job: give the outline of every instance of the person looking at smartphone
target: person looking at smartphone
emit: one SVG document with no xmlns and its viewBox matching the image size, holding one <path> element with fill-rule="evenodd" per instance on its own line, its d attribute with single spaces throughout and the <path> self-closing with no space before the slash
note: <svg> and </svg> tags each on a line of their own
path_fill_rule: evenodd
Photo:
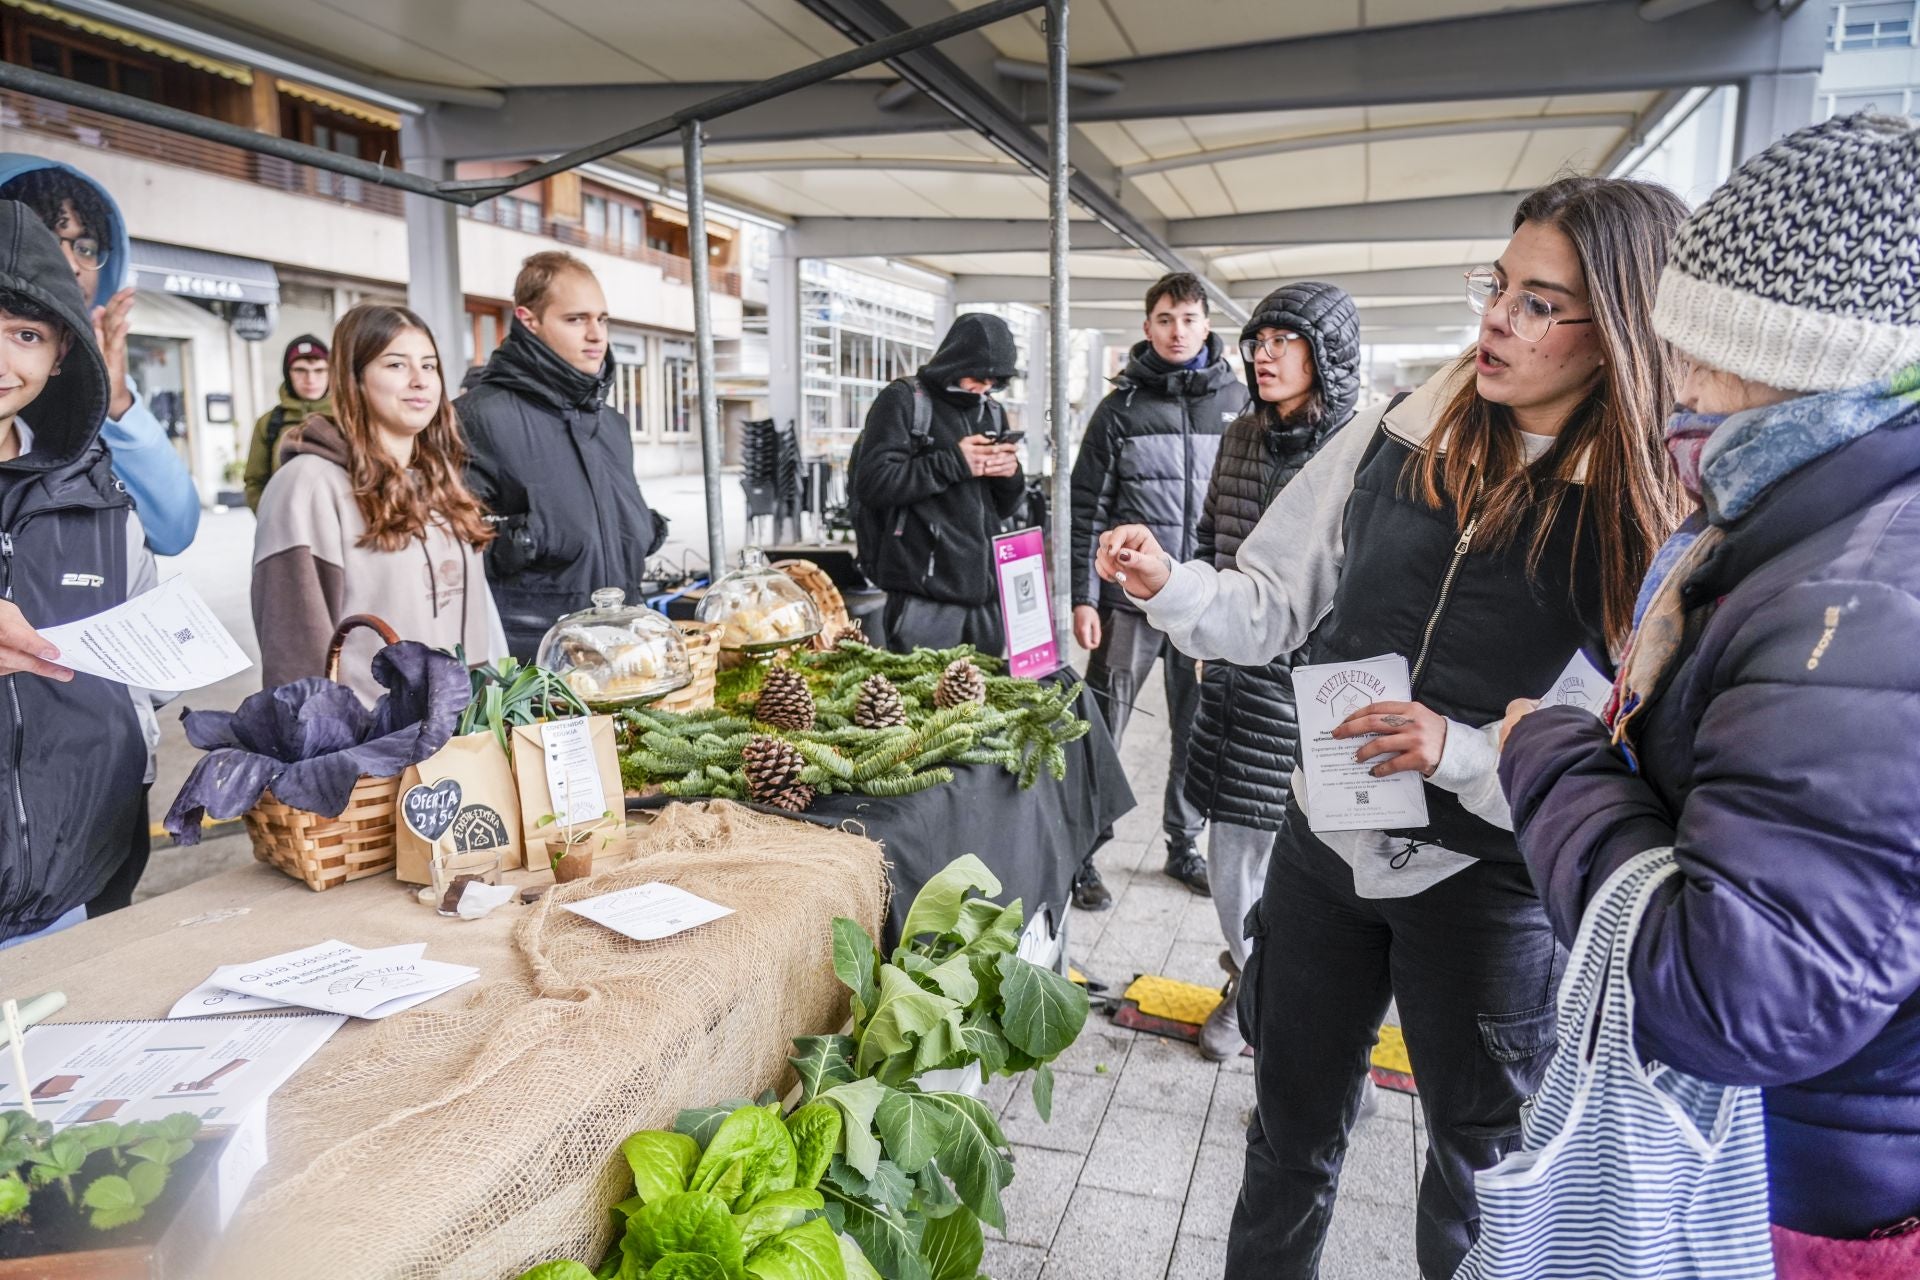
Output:
<svg viewBox="0 0 1920 1280">
<path fill-rule="evenodd" d="M 862 512 L 859 553 L 864 572 L 888 594 L 883 621 L 887 646 L 898 651 L 971 644 L 986 654 L 1001 654 L 1004 644 L 991 542 L 1022 504 L 1026 490 L 1017 444 L 1006 441 L 1005 411 L 992 394 L 1017 374 L 1017 346 L 1006 322 L 991 314 L 971 313 L 958 317 L 931 359 L 913 377 L 899 379 L 882 390 L 870 408 L 850 464 L 849 489 Z"/>
</svg>

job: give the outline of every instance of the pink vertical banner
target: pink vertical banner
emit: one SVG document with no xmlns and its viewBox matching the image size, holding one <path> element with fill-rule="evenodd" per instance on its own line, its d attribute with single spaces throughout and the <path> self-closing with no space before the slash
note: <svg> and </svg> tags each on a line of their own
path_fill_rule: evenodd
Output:
<svg viewBox="0 0 1920 1280">
<path fill-rule="evenodd" d="M 1061 663 L 1047 582 L 1044 537 L 1040 528 L 1032 528 L 994 538 L 993 549 L 1010 675 L 1035 679 L 1060 669 Z"/>
</svg>

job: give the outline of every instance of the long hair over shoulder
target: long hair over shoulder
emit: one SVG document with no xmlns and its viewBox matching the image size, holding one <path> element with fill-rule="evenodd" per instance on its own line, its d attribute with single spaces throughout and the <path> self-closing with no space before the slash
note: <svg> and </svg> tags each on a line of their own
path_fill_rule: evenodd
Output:
<svg viewBox="0 0 1920 1280">
<path fill-rule="evenodd" d="M 1676 231 L 1689 212 L 1677 196 L 1658 184 L 1622 179 L 1571 177 L 1534 190 L 1516 208 L 1514 230 L 1530 222 L 1556 227 L 1572 242 L 1580 263 L 1605 364 L 1546 454 L 1527 466 L 1517 423 L 1508 408 L 1480 398 L 1471 371 L 1475 353 L 1468 352 L 1457 367 L 1459 389 L 1444 407 L 1429 445 L 1409 460 L 1406 478 L 1413 492 L 1435 507 L 1450 501 L 1462 528 L 1477 514 L 1476 546 L 1494 549 L 1512 542 L 1531 513 L 1538 515 L 1529 547 L 1528 572 L 1536 573 L 1558 514 L 1569 499 L 1579 505 L 1574 557 L 1589 532 L 1599 555 L 1601 626 L 1617 651 L 1629 634 L 1638 587 L 1657 549 L 1682 518 L 1683 495 L 1664 448 L 1664 423 L 1674 400 L 1665 352 L 1651 322 L 1656 286 Z"/>
<path fill-rule="evenodd" d="M 438 407 L 431 422 L 416 438 L 411 465 L 402 469 L 381 444 L 362 387 L 362 372 L 388 348 L 398 334 L 410 329 L 426 334 L 438 360 L 438 347 L 424 321 L 407 307 L 367 302 L 349 310 L 334 331 L 332 351 L 340 375 L 334 380 L 332 417 L 347 438 L 350 460 L 348 468 L 353 496 L 368 528 L 359 545 L 395 552 L 422 535 L 435 520 L 446 525 L 460 540 L 480 549 L 494 537 L 482 506 L 463 479 L 468 455 L 442 376 Z"/>
</svg>

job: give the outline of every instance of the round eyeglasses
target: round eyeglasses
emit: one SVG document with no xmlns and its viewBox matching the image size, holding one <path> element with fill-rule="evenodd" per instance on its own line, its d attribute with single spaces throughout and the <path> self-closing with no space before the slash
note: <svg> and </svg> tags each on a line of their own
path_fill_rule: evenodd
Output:
<svg viewBox="0 0 1920 1280">
<path fill-rule="evenodd" d="M 71 237 L 63 236 L 57 237 L 60 241 L 80 264 L 89 268 L 97 268 L 108 258 L 108 250 L 95 238 L 89 235 Z"/>
<path fill-rule="evenodd" d="M 1244 361 L 1251 364 L 1260 354 L 1276 360 L 1280 358 L 1288 344 L 1303 340 L 1303 335 L 1291 332 L 1279 332 L 1265 338 L 1243 338 L 1238 345 Z"/>
<path fill-rule="evenodd" d="M 1592 324 L 1592 318 L 1567 318 L 1555 315 L 1555 305 L 1528 290 L 1504 288 L 1495 272 L 1487 268 L 1478 268 L 1465 273 L 1467 303 L 1475 313 L 1484 315 L 1495 306 L 1503 294 L 1511 298 L 1506 313 L 1510 328 L 1515 336 L 1528 343 L 1537 343 L 1543 340 L 1556 324 Z"/>
</svg>

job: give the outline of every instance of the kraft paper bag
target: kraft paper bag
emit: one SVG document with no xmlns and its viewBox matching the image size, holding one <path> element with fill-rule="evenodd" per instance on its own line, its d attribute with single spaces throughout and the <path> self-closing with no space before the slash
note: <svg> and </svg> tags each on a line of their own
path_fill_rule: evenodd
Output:
<svg viewBox="0 0 1920 1280">
<path fill-rule="evenodd" d="M 546 841 L 560 823 L 614 827 L 624 824 L 624 801 L 613 718 L 604 715 L 545 721 L 536 725 L 515 727 L 512 732 L 513 769 L 518 789 L 522 844 L 528 869 L 542 870 Z M 541 825 L 542 817 L 558 814 L 558 821 Z"/>
<path fill-rule="evenodd" d="M 480 732 L 451 738 L 437 753 L 408 768 L 401 777 L 400 798 L 417 785 L 439 786 L 450 781 L 458 785 L 460 798 L 441 845 L 457 854 L 499 848 L 503 870 L 521 867 L 525 861 L 520 802 L 510 762 L 492 732 Z M 404 883 L 431 884 L 429 861 L 432 845 L 418 836 L 401 815 L 397 815 L 397 848 L 396 877 Z"/>
</svg>

